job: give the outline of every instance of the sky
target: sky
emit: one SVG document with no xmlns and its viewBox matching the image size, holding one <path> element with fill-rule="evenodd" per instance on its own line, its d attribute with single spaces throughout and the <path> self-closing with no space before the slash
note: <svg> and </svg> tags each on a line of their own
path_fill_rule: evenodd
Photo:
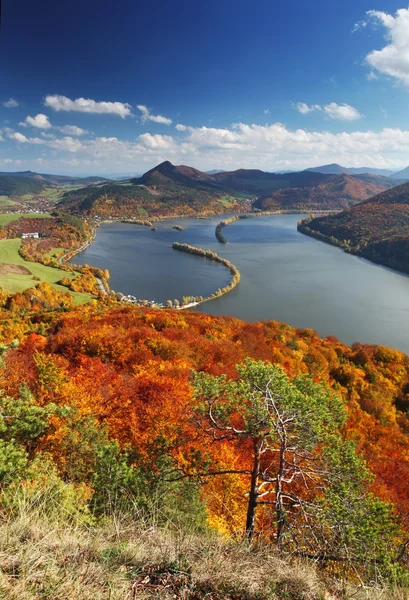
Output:
<svg viewBox="0 0 409 600">
<path fill-rule="evenodd" d="M 53 0 L 3 0 L 0 40 L 0 171 L 32 170 L 37 172 L 83 175 L 139 174 L 165 160 L 206 170 L 215 169 L 258 168 L 269 171 L 294 170 L 335 162 L 347 167 L 368 166 L 398 170 L 409 165 L 409 4 L 391 0 L 238 0 L 73 0 L 64 3 Z"/>
</svg>

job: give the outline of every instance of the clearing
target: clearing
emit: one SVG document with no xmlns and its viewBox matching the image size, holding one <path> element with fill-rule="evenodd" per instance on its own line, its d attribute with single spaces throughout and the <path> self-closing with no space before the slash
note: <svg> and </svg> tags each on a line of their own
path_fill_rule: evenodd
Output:
<svg viewBox="0 0 409 600">
<path fill-rule="evenodd" d="M 91 296 L 82 293 L 72 292 L 67 288 L 56 283 L 64 277 L 74 278 L 73 273 L 63 271 L 34 262 L 25 261 L 19 254 L 19 250 L 21 243 L 21 239 L 12 239 L 8 240 L 0 240 L 0 261 L 4 268 L 0 268 L 0 287 L 12 293 L 24 291 L 25 289 L 33 287 L 40 282 L 48 282 L 56 289 L 62 292 L 68 292 L 73 295 L 75 304 L 82 304 L 91 300 Z M 40 281 L 33 280 L 34 276 L 38 277 Z"/>
<path fill-rule="evenodd" d="M 4 226 L 9 224 L 9 223 L 17 220 L 21 218 L 51 218 L 51 214 L 41 213 L 25 213 L 21 214 L 13 213 L 6 214 L 0 214 L 0 226 Z"/>
</svg>

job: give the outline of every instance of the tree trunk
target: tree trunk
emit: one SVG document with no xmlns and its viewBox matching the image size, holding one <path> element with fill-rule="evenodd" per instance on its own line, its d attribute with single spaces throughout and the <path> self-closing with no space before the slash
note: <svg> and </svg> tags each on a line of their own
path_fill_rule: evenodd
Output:
<svg viewBox="0 0 409 600">
<path fill-rule="evenodd" d="M 258 483 L 260 464 L 260 444 L 259 440 L 254 440 L 253 453 L 253 465 L 251 475 L 251 479 L 246 524 L 246 535 L 250 542 L 253 540 L 255 531 L 255 515 L 258 497 Z"/>
<path fill-rule="evenodd" d="M 277 528 L 277 546 L 281 549 L 282 545 L 282 541 L 285 522 L 285 513 L 283 505 L 282 496 L 282 480 L 284 468 L 284 456 L 286 448 L 285 442 L 283 441 L 280 446 L 279 465 L 277 476 L 276 485 L 276 506 Z"/>
</svg>

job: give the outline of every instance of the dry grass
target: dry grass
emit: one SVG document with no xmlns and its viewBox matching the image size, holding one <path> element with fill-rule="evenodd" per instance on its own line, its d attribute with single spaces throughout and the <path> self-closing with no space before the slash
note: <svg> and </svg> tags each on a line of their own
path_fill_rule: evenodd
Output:
<svg viewBox="0 0 409 600">
<path fill-rule="evenodd" d="M 243 543 L 231 543 L 211 534 L 201 535 L 185 533 L 171 527 L 160 529 L 137 520 L 109 520 L 97 527 L 88 527 L 81 524 L 61 525 L 55 517 L 49 518 L 38 507 L 31 509 L 25 504 L 9 518 L 5 516 L 0 525 L 0 598 L 11 600 L 76 600 L 146 600 L 155 598 L 189 600 L 335 600 L 343 599 L 408 600 L 409 594 L 378 589 L 343 588 L 340 583 L 326 583 L 313 565 L 281 557 L 272 547 L 261 546 L 252 549 Z"/>
</svg>

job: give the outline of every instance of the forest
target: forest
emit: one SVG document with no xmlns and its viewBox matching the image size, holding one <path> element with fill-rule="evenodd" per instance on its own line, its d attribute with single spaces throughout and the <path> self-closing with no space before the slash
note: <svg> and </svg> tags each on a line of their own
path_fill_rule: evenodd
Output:
<svg viewBox="0 0 409 600">
<path fill-rule="evenodd" d="M 409 273 L 408 261 L 409 255 L 409 184 L 404 184 L 376 196 L 338 214 L 303 220 L 297 228 L 302 232 L 332 244 L 337 245 L 354 254 L 360 255 L 373 261 Z"/>
<path fill-rule="evenodd" d="M 407 549 L 409 498 L 409 357 L 386 347 L 356 344 L 349 347 L 330 337 L 323 340 L 311 329 L 296 329 L 275 321 L 251 324 L 232 318 L 218 318 L 198 313 L 124 306 L 110 299 L 94 301 L 77 310 L 66 297 L 45 284 L 9 298 L 1 313 L 0 416 L 0 515 L 16 514 L 20 494 L 36 494 L 50 475 L 62 503 L 72 502 L 67 513 L 95 526 L 114 513 L 136 512 L 147 519 L 160 506 L 161 520 L 176 519 L 198 532 L 212 531 L 233 542 L 245 539 L 260 552 L 262 543 L 270 545 L 285 556 L 314 560 L 326 578 L 387 582 L 407 586 Z"/>
<path fill-rule="evenodd" d="M 26 194 L 37 194 L 43 191 L 45 186 L 42 181 L 20 177 L 0 175 L 0 195 L 15 196 L 22 196 Z"/>
</svg>

